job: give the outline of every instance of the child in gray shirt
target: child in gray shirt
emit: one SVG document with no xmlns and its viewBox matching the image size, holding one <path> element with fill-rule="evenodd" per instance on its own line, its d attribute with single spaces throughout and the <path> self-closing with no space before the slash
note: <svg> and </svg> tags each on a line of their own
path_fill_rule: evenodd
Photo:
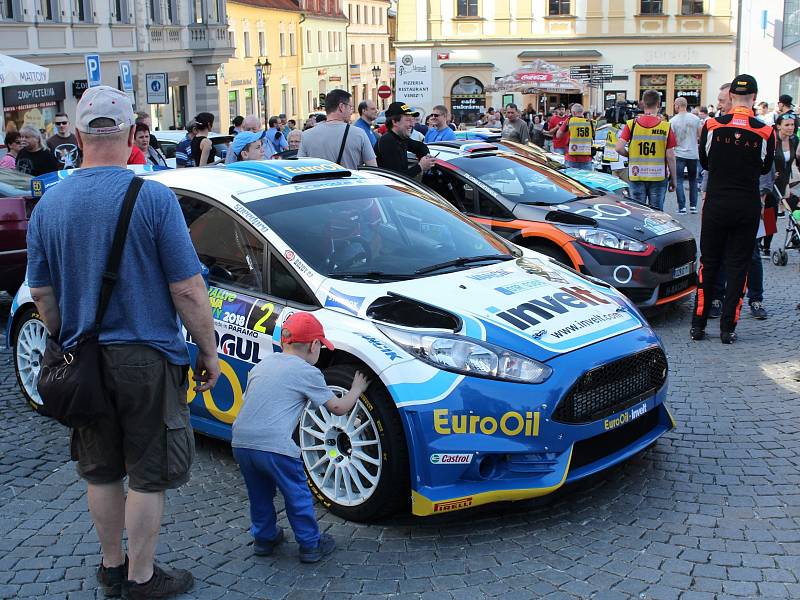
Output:
<svg viewBox="0 0 800 600">
<path fill-rule="evenodd" d="M 334 550 L 335 542 L 330 535 L 320 533 L 299 450 L 292 437 L 306 403 L 310 402 L 315 408 L 323 405 L 335 415 L 345 415 L 352 409 L 359 397 L 367 388 L 370 382 L 360 372 L 356 372 L 350 391 L 339 398 L 328 388 L 320 370 L 313 366 L 318 361 L 322 345 L 333 351 L 333 345 L 325 338 L 322 324 L 311 313 L 300 312 L 290 315 L 282 325 L 281 336 L 282 352 L 270 355 L 250 370 L 243 406 L 232 427 L 232 447 L 247 487 L 252 521 L 250 531 L 254 538 L 254 554 L 261 556 L 269 556 L 284 537 L 283 530 L 278 527 L 273 501 L 277 488 L 282 492 L 289 520 L 299 546 L 300 562 L 316 562 Z"/>
</svg>

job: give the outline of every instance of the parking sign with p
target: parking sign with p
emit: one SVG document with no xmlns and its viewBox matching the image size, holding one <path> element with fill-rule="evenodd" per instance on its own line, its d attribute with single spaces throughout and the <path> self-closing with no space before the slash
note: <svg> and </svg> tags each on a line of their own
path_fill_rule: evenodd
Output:
<svg viewBox="0 0 800 600">
<path fill-rule="evenodd" d="M 130 61 L 119 61 L 120 74 L 120 78 L 122 86 L 123 91 L 128 92 L 133 92 L 133 78 L 132 69 Z"/>
<path fill-rule="evenodd" d="M 101 68 L 100 59 L 98 54 L 87 54 L 85 57 L 85 62 L 88 86 L 89 87 L 93 87 L 101 85 Z"/>
</svg>

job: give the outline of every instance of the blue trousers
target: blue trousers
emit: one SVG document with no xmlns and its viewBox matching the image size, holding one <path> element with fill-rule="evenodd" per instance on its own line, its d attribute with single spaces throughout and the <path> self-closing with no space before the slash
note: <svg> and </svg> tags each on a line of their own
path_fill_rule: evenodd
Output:
<svg viewBox="0 0 800 600">
<path fill-rule="evenodd" d="M 276 493 L 276 489 L 280 489 L 285 501 L 287 516 L 298 544 L 303 548 L 317 547 L 320 536 L 313 501 L 301 460 L 280 454 L 270 452 L 234 447 L 233 452 L 246 484 L 250 504 L 251 524 L 250 533 L 257 541 L 267 542 L 275 539 L 278 534 L 277 517 L 273 501 Z"/>
<path fill-rule="evenodd" d="M 663 210 L 664 201 L 668 185 L 667 179 L 659 181 L 630 181 L 629 186 L 630 195 L 633 199 L 641 204 L 645 204 L 657 210 Z"/>
<path fill-rule="evenodd" d="M 592 161 L 581 162 L 566 160 L 564 165 L 568 168 L 572 168 L 591 171 L 594 170 Z"/>
<path fill-rule="evenodd" d="M 688 169 L 689 191 L 689 203 L 691 208 L 697 208 L 698 195 L 697 174 L 699 163 L 698 159 L 686 159 L 676 157 L 676 175 L 677 181 L 676 192 L 678 208 L 682 210 L 686 208 L 686 200 L 683 186 L 684 178 L 684 169 Z"/>
</svg>

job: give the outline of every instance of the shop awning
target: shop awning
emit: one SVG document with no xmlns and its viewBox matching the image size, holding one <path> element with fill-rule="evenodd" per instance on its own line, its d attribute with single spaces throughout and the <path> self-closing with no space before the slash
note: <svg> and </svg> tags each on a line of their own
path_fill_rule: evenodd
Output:
<svg viewBox="0 0 800 600">
<path fill-rule="evenodd" d="M 590 58 L 598 58 L 603 55 L 598 50 L 586 49 L 588 50 L 575 49 L 573 50 L 532 50 L 524 51 L 518 54 L 518 58 L 525 60 L 532 59 L 543 59 Z"/>
<path fill-rule="evenodd" d="M 641 70 L 668 69 L 673 70 L 678 69 L 682 69 L 694 71 L 699 70 L 709 70 L 712 68 L 707 64 L 637 64 L 632 67 L 633 70 Z"/>
<path fill-rule="evenodd" d="M 494 83 L 486 87 L 487 91 L 494 92 L 551 93 L 583 93 L 583 83 L 570 78 L 568 69 L 552 64 L 540 59 L 536 59 L 532 63 L 505 76 L 496 79 Z"/>
<path fill-rule="evenodd" d="M 15 85 L 28 85 L 48 83 L 49 79 L 49 69 L 5 55 L 0 54 L 0 87 Z"/>
<path fill-rule="evenodd" d="M 479 68 L 488 68 L 492 69 L 495 67 L 494 63 L 487 63 L 447 62 L 443 62 L 440 64 L 440 68 L 445 69 L 456 69 Z"/>
</svg>

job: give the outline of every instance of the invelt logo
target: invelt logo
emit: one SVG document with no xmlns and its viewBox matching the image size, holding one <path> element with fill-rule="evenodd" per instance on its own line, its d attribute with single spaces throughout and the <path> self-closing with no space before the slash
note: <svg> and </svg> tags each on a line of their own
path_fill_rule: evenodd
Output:
<svg viewBox="0 0 800 600">
<path fill-rule="evenodd" d="M 474 454 L 432 454 L 429 461 L 433 464 L 470 464 Z"/>
</svg>

